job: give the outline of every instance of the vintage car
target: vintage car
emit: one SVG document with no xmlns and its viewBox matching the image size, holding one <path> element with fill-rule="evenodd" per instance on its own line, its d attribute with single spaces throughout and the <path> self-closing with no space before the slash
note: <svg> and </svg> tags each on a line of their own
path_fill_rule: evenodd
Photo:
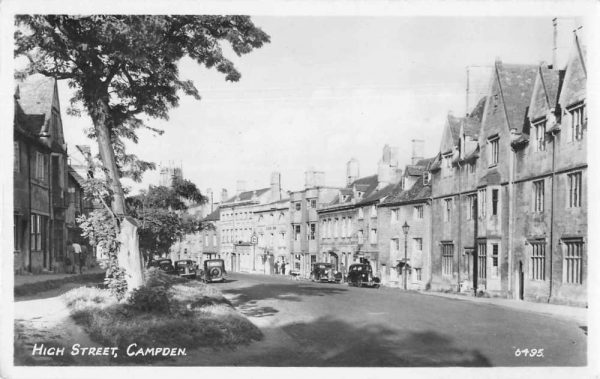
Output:
<svg viewBox="0 0 600 379">
<path fill-rule="evenodd" d="M 175 262 L 175 267 L 177 271 L 179 276 L 184 277 L 190 279 L 195 279 L 196 277 L 196 268 L 197 266 L 195 262 L 191 260 L 179 260 Z"/>
<path fill-rule="evenodd" d="M 340 283 L 343 279 L 342 273 L 334 269 L 331 263 L 318 262 L 313 264 L 311 273 L 309 278 L 313 281 L 324 282 Z"/>
<path fill-rule="evenodd" d="M 372 268 L 370 264 L 360 263 L 362 264 L 353 264 L 349 266 L 347 277 L 347 281 L 349 286 L 356 286 L 360 287 L 365 286 L 378 288 L 380 285 L 380 278 L 373 276 Z"/>
<path fill-rule="evenodd" d="M 226 273 L 223 259 L 210 259 L 203 262 L 203 268 L 200 272 L 200 278 L 203 282 L 208 283 L 216 281 L 220 281 L 224 282 L 225 280 Z"/>
<path fill-rule="evenodd" d="M 176 275 L 179 273 L 178 272 L 175 268 L 172 263 L 172 260 L 167 258 L 162 258 L 154 260 L 148 262 L 148 268 L 155 267 L 163 271 L 168 274 L 172 275 Z"/>
</svg>

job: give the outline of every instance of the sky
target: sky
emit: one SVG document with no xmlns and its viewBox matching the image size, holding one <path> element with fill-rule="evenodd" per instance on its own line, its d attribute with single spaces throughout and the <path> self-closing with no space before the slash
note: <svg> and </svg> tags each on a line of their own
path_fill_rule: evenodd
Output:
<svg viewBox="0 0 600 379">
<path fill-rule="evenodd" d="M 537 64 L 552 59 L 552 18 L 377 17 L 323 16 L 299 17 L 253 17 L 253 22 L 271 36 L 271 43 L 242 57 L 228 54 L 242 74 L 240 82 L 226 82 L 222 74 L 187 59 L 180 61 L 180 77 L 193 80 L 203 98 L 199 101 L 182 95 L 180 106 L 171 110 L 169 121 L 148 119 L 148 125 L 166 130 L 160 137 L 143 130 L 138 144 L 129 144 L 129 151 L 158 164 L 182 166 L 184 177 L 194 181 L 203 192 L 209 187 L 218 195 L 223 187 L 233 194 L 237 180 L 244 180 L 248 190 L 269 186 L 271 172 L 280 171 L 284 190 L 303 189 L 304 171 L 311 169 L 325 172 L 326 184 L 342 187 L 345 183 L 345 164 L 352 156 L 359 161 L 361 176 L 375 175 L 384 144 L 398 147 L 401 167 L 410 162 L 412 139 L 425 139 L 425 157 L 434 156 L 438 151 L 445 118 L 450 111 L 456 116 L 465 114 L 466 66 L 491 66 L 497 57 L 504 62 Z M 71 151 L 78 144 L 96 144 L 84 137 L 83 130 L 91 124 L 88 117 L 70 117 L 65 112 L 70 93 L 66 83 L 59 83 L 65 137 Z M 158 170 L 146 173 L 142 183 L 126 182 L 134 191 L 158 183 Z"/>
</svg>

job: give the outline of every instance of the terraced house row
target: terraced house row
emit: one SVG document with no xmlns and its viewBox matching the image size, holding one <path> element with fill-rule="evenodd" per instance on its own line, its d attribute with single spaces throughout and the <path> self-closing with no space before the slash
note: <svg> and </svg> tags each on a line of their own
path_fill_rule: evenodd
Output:
<svg viewBox="0 0 600 379">
<path fill-rule="evenodd" d="M 426 290 L 472 292 L 519 299 L 577 305 L 587 305 L 587 174 L 586 145 L 587 133 L 585 48 L 575 32 L 564 63 L 528 65 L 507 64 L 498 59 L 492 65 L 486 94 L 465 117 L 447 116 L 437 154 L 429 159 L 423 156 L 424 141 L 414 140 L 410 164 L 400 168 L 400 153 L 396 147 L 385 146 L 375 175 L 360 177 L 358 161 L 352 159 L 346 163 L 347 179 L 343 187 L 325 187 L 322 172 L 307 171 L 305 189 L 284 193 L 280 188 L 278 175 L 273 176 L 271 188 L 243 191 L 221 205 L 219 221 L 212 215 L 213 233 L 220 234 L 220 256 L 227 256 L 229 268 L 272 272 L 273 260 L 284 260 L 295 274 L 308 277 L 313 263 L 327 261 L 343 272 L 354 262 L 368 260 L 385 285 Z M 252 244 L 252 237 L 257 235 L 258 243 Z M 231 255 L 243 261 L 231 261 Z"/>
</svg>

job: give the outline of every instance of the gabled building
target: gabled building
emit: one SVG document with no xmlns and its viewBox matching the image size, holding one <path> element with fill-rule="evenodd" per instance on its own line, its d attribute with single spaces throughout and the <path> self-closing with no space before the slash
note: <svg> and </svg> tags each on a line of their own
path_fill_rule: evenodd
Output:
<svg viewBox="0 0 600 379">
<path fill-rule="evenodd" d="M 61 270 L 61 263 L 66 252 L 67 229 L 65 223 L 67 204 L 67 153 L 63 133 L 56 79 L 37 74 L 18 82 L 15 89 L 14 138 L 14 270 L 17 273 L 25 272 L 56 271 Z"/>
<path fill-rule="evenodd" d="M 566 67 L 541 64 L 537 69 L 524 130 L 514 136 L 512 146 L 514 153 L 515 169 L 513 183 L 512 216 L 511 221 L 514 238 L 511 242 L 513 250 L 511 296 L 520 299 L 579 305 L 587 305 L 587 161 L 586 156 L 587 133 L 585 49 L 579 37 L 575 34 Z"/>
<path fill-rule="evenodd" d="M 380 256 L 382 281 L 384 285 L 403 288 L 405 272 L 407 289 L 428 289 L 430 284 L 431 258 L 431 187 L 428 169 L 434 159 L 427 159 L 413 160 L 412 164 L 406 166 L 401 182 L 394 187 L 391 192 L 378 206 L 379 252 Z M 403 225 L 408 225 L 407 234 L 404 234 Z"/>
<path fill-rule="evenodd" d="M 319 243 L 320 239 L 319 236 L 322 230 L 319 226 L 319 218 L 317 210 L 329 203 L 338 195 L 340 188 L 325 186 L 324 182 L 325 177 L 323 172 L 309 170 L 305 172 L 305 182 L 304 189 L 290 193 L 290 210 L 289 208 L 291 226 L 290 243 L 292 261 L 291 269 L 298 272 L 300 276 L 308 278 L 311 271 L 311 265 L 317 261 L 318 254 L 320 256 Z M 352 165 L 358 170 L 358 163 L 354 160 Z M 350 171 L 355 170 L 351 166 Z"/>
<path fill-rule="evenodd" d="M 382 157 L 378 165 L 378 174 L 358 179 L 358 172 L 355 160 L 351 160 L 347 163 L 348 175 L 348 183 L 346 188 L 340 189 L 338 194 L 332 202 L 318 210 L 320 229 L 320 256 L 318 260 L 333 263 L 336 268 L 340 269 L 342 262 L 346 269 L 352 263 L 365 259 L 370 262 L 376 273 L 381 269 L 379 256 L 378 239 L 377 205 L 389 195 L 394 187 L 401 181 L 402 171 L 398 166 L 398 149 L 385 145 L 383 151 Z"/>
</svg>

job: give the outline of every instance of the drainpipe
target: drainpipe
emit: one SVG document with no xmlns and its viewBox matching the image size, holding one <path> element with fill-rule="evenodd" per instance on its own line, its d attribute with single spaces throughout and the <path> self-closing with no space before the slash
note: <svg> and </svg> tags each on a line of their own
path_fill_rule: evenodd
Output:
<svg viewBox="0 0 600 379">
<path fill-rule="evenodd" d="M 24 145 L 27 147 L 28 181 L 28 218 L 26 222 L 29 226 L 29 235 L 26 237 L 28 242 L 27 243 L 29 247 L 28 252 L 28 271 L 32 273 L 32 256 L 31 251 L 32 253 L 31 238 L 31 231 L 33 226 L 31 222 L 32 193 L 31 176 L 31 147 L 28 143 Z"/>
<path fill-rule="evenodd" d="M 554 206 L 555 184 L 555 154 L 556 140 L 555 135 L 553 135 L 552 142 L 552 165 L 551 188 L 550 223 L 550 245 L 549 243 L 550 251 L 550 265 L 549 270 L 550 274 L 549 283 L 549 287 L 548 304 L 551 300 L 553 295 L 553 258 L 554 242 L 553 238 L 554 226 Z"/>
<path fill-rule="evenodd" d="M 514 222 L 513 218 L 514 216 L 514 180 L 516 160 L 515 158 L 516 152 L 513 148 L 509 156 L 509 188 L 508 186 L 509 194 L 508 221 L 509 225 L 508 238 L 508 250 L 507 248 L 508 256 L 508 293 L 509 297 L 515 297 L 511 295 L 512 288 L 513 256 L 513 248 L 514 238 L 513 234 Z"/>
<path fill-rule="evenodd" d="M 461 264 L 460 266 L 462 247 L 462 196 L 461 197 L 462 191 L 462 167 L 459 161 L 458 164 L 458 172 L 459 176 L 458 187 L 458 237 L 457 261 L 458 263 L 457 267 L 458 269 L 457 284 L 457 292 L 460 292 L 461 274 Z"/>
</svg>

